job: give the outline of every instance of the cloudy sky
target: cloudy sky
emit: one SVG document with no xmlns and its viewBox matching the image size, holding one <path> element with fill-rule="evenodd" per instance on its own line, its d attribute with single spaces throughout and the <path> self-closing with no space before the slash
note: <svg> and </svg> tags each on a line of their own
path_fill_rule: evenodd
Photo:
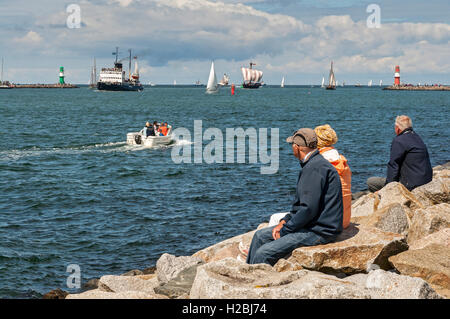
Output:
<svg viewBox="0 0 450 319">
<path fill-rule="evenodd" d="M 385 84 L 393 82 L 394 67 L 398 64 L 401 68 L 402 82 L 417 83 L 450 83 L 450 1 L 446 0 L 377 0 L 344 0 L 336 1 L 314 0 L 95 0 L 69 1 L 51 0 L 0 0 L 0 54 L 5 60 L 4 79 L 17 83 L 57 83 L 59 66 L 65 66 L 67 82 L 87 84 L 94 56 L 98 67 L 110 67 L 114 59 L 111 53 L 119 46 L 121 55 L 125 57 L 129 48 L 139 57 L 141 82 L 192 84 L 197 80 L 206 83 L 211 63 L 214 59 L 218 76 L 226 72 L 234 83 L 241 83 L 240 67 L 254 61 L 264 73 L 264 81 L 269 84 L 279 84 L 284 75 L 288 84 L 319 84 L 323 76 L 327 77 L 330 61 L 334 60 L 336 78 L 349 84 L 360 82 L 365 85 L 371 79 L 377 84 L 381 78 Z M 68 28 L 67 21 L 71 13 L 65 11 L 71 3 L 80 6 L 81 28 Z M 380 7 L 381 28 L 368 28 L 367 21 L 372 12 L 366 11 L 369 4 L 376 4 Z"/>
</svg>

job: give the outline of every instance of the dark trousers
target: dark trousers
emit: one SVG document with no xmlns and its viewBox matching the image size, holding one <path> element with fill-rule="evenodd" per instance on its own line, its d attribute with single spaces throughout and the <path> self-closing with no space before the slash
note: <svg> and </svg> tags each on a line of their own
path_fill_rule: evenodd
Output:
<svg viewBox="0 0 450 319">
<path fill-rule="evenodd" d="M 369 191 L 373 193 L 374 192 L 378 191 L 384 187 L 386 183 L 386 178 L 380 177 L 371 177 L 367 179 L 367 184 Z"/>
<path fill-rule="evenodd" d="M 312 246 L 325 244 L 333 240 L 331 239 L 326 239 L 313 232 L 306 230 L 301 230 L 297 232 L 288 234 L 275 241 L 272 236 L 272 231 L 275 226 L 261 229 L 256 232 L 252 240 L 247 258 L 247 264 L 254 264 L 265 263 L 273 266 L 278 260 L 290 254 L 296 248 L 304 246 Z"/>
</svg>

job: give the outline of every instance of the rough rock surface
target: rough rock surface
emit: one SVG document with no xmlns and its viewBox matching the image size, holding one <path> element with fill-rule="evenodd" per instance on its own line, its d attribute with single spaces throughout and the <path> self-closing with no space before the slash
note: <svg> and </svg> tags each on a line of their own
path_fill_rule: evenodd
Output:
<svg viewBox="0 0 450 319">
<path fill-rule="evenodd" d="M 45 294 L 42 298 L 45 299 L 65 299 L 68 294 L 69 296 L 69 293 L 58 288 L 58 289 L 53 290 Z"/>
<path fill-rule="evenodd" d="M 437 176 L 429 183 L 416 188 L 411 193 L 426 206 L 435 205 L 441 203 L 450 203 L 450 189 L 449 185 L 450 181 L 450 177 L 445 177 L 443 173 L 441 173 Z M 450 170 L 446 170 L 442 172 L 450 172 Z"/>
<path fill-rule="evenodd" d="M 384 271 L 380 269 L 372 271 L 368 274 L 359 274 L 351 276 L 345 278 L 345 280 L 353 282 L 360 285 L 368 290 L 373 299 L 440 299 L 443 297 L 438 294 L 435 291 L 428 283 L 421 279 L 397 274 L 390 272 Z"/>
<path fill-rule="evenodd" d="M 207 263 L 220 260 L 228 257 L 235 258 L 239 255 L 239 244 L 241 241 L 244 245 L 249 246 L 255 232 L 260 229 L 268 226 L 268 223 L 263 223 L 258 226 L 256 230 L 251 231 L 228 239 L 206 248 L 195 253 L 192 257 L 198 257 Z"/>
<path fill-rule="evenodd" d="M 363 196 L 356 200 L 352 205 L 351 213 L 352 221 L 358 221 L 358 219 L 356 218 L 368 216 L 372 214 L 376 208 L 379 202 L 379 198 L 376 194 L 372 193 Z"/>
<path fill-rule="evenodd" d="M 411 192 L 409 192 L 401 183 L 393 182 L 388 184 L 375 194 L 376 193 L 371 193 L 360 198 L 352 205 L 352 215 L 353 221 L 359 221 L 359 217 L 369 216 L 378 210 L 395 203 L 402 205 L 406 210 L 410 219 L 412 218 L 412 212 L 416 209 L 425 207 Z"/>
<path fill-rule="evenodd" d="M 409 250 L 420 249 L 421 249 L 431 244 L 439 244 L 449 248 L 450 250 L 450 228 L 445 228 L 435 233 L 434 233 L 415 241 L 411 244 L 409 244 Z"/>
<path fill-rule="evenodd" d="M 419 209 L 415 211 L 410 227 L 407 238 L 409 243 L 413 243 L 416 241 L 442 229 L 450 227 L 450 204 L 445 203 L 441 203 L 441 204 L 430 206 L 424 209 Z"/>
<path fill-rule="evenodd" d="M 154 288 L 159 285 L 156 275 L 150 275 L 128 276 L 122 276 L 106 275 L 101 277 L 98 283 L 98 289 L 107 292 L 112 292 L 117 293 L 131 291 L 139 291 L 149 293 L 154 293 Z"/>
<path fill-rule="evenodd" d="M 408 213 L 405 207 L 398 203 L 393 203 L 375 211 L 370 216 L 361 217 L 357 222 L 363 225 L 370 227 L 374 227 L 387 232 L 391 232 L 406 235 L 409 228 Z"/>
<path fill-rule="evenodd" d="M 145 292 L 139 291 L 131 291 L 115 293 L 111 292 L 106 292 L 102 290 L 98 289 L 93 289 L 95 290 L 91 290 L 78 294 L 71 294 L 67 295 L 66 299 L 168 299 L 168 296 L 159 295 L 152 293 Z"/>
<path fill-rule="evenodd" d="M 390 257 L 389 259 L 395 267 L 401 274 L 414 277 L 419 277 L 431 284 L 439 286 L 446 289 L 450 289 L 450 247 L 437 244 L 432 244 L 421 249 L 405 251 L 395 256 Z"/>
<path fill-rule="evenodd" d="M 157 277 L 160 283 L 166 283 L 177 276 L 180 272 L 189 267 L 203 263 L 203 260 L 197 257 L 193 256 L 182 256 L 176 257 L 176 256 L 165 253 L 158 260 L 156 264 L 157 271 Z"/>
<path fill-rule="evenodd" d="M 199 263 L 198 265 L 194 265 L 181 271 L 177 276 L 166 283 L 161 284 L 154 289 L 155 293 L 165 295 L 171 298 L 179 298 L 184 296 L 189 295 L 192 285 L 196 276 L 197 269 L 200 265 Z"/>
<path fill-rule="evenodd" d="M 277 272 L 269 265 L 264 264 L 250 265 L 243 263 L 231 258 L 226 259 L 200 266 L 197 270 L 197 275 L 194 281 L 190 294 L 190 299 L 236 299 L 258 299 L 262 298 L 269 299 L 290 299 L 294 298 L 305 299 L 328 298 L 370 298 L 370 296 L 366 291 L 355 284 L 335 277 L 315 272 L 304 270 L 293 272 Z"/>
<path fill-rule="evenodd" d="M 220 261 L 207 264 L 199 267 L 190 295 L 190 299 L 203 298 L 224 299 L 235 298 L 244 299 L 248 298 L 305 299 L 340 298 L 362 299 L 377 298 L 385 299 L 404 298 L 413 299 L 428 298 L 441 298 L 423 279 L 398 275 L 381 270 L 373 271 L 369 274 L 349 276 L 343 279 L 313 271 L 305 270 L 278 272 L 268 265 L 263 264 L 251 265 L 240 263 L 233 259 L 229 258 Z"/>
<path fill-rule="evenodd" d="M 135 269 L 136 270 L 132 270 L 125 273 L 120 276 L 133 276 L 144 275 L 144 274 L 141 270 Z"/>
<path fill-rule="evenodd" d="M 284 265 L 275 265 L 276 269 L 294 270 L 302 268 L 319 271 L 326 273 L 339 274 L 337 273 L 352 274 L 366 272 L 370 269 L 372 264 L 378 265 L 382 269 L 386 270 L 392 268 L 388 258 L 401 252 L 407 250 L 408 246 L 403 235 L 381 231 L 375 228 L 350 224 L 350 226 L 341 233 L 335 242 L 324 245 L 313 246 L 309 247 L 302 247 L 295 249 L 287 260 L 290 263 L 283 261 Z"/>
</svg>

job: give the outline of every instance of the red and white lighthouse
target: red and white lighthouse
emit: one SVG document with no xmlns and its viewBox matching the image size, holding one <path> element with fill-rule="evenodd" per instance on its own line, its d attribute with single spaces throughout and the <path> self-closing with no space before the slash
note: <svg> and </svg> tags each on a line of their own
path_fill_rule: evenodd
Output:
<svg viewBox="0 0 450 319">
<path fill-rule="evenodd" d="M 395 68 L 395 73 L 394 77 L 395 77 L 394 81 L 394 85 L 396 86 L 400 86 L 400 67 L 397 65 Z"/>
</svg>

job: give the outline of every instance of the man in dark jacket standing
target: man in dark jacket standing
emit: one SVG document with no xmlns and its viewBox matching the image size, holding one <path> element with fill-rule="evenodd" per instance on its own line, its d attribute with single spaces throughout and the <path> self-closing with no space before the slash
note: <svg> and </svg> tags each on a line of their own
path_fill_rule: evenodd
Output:
<svg viewBox="0 0 450 319">
<path fill-rule="evenodd" d="M 334 167 L 325 159 L 321 156 L 317 148 L 317 138 L 314 130 L 307 128 L 302 128 L 287 139 L 287 143 L 292 143 L 292 149 L 295 157 L 299 158 L 302 169 L 299 174 L 295 198 L 291 211 L 280 222 L 277 226 L 265 228 L 257 231 L 254 236 L 247 257 L 247 263 L 252 264 L 265 263 L 273 266 L 279 259 L 284 257 L 297 248 L 303 246 L 311 246 L 329 243 L 334 240 L 338 234 L 342 232 L 343 210 L 342 192 L 340 178 Z"/>
<path fill-rule="evenodd" d="M 429 183 L 432 179 L 433 170 L 431 166 L 429 154 L 426 146 L 419 135 L 413 130 L 411 119 L 405 115 L 401 115 L 396 117 L 395 126 L 395 132 L 397 136 L 393 140 L 391 145 L 390 158 L 387 167 L 387 178 L 376 177 L 372 177 L 367 180 L 368 187 L 371 192 L 378 191 L 387 184 L 391 182 L 399 182 L 405 186 L 410 191 L 419 186 Z"/>
</svg>

